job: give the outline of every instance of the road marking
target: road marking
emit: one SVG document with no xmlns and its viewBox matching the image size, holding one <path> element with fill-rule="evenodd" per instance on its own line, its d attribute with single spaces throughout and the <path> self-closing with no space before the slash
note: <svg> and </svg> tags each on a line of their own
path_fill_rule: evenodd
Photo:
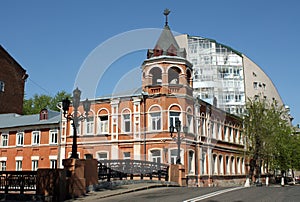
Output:
<svg viewBox="0 0 300 202">
<path fill-rule="evenodd" d="M 218 191 L 207 194 L 205 194 L 205 195 L 190 199 L 183 201 L 184 202 L 195 202 L 199 201 L 215 196 L 228 192 L 244 188 L 246 187 L 234 187 L 236 188 L 231 188 Z"/>
</svg>

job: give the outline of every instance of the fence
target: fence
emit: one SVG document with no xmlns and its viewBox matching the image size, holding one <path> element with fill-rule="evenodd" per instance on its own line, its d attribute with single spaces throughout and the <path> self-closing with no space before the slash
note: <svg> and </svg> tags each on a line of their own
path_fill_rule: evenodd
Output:
<svg viewBox="0 0 300 202">
<path fill-rule="evenodd" d="M 150 180 L 155 179 L 160 180 L 165 179 L 163 180 L 168 181 L 168 171 L 169 167 L 167 164 L 163 164 L 154 162 L 135 160 L 101 160 L 99 161 L 98 162 L 98 179 L 100 180 L 104 180 L 111 181 L 111 179 L 120 179 L 118 180 L 126 179 L 130 178 L 131 180 L 135 178 L 133 177 L 139 177 L 142 181 L 147 176 Z"/>
<path fill-rule="evenodd" d="M 26 191 L 31 191 L 36 192 L 37 172 L 38 171 L 0 171 L 0 191 L 2 192 L 4 191 L 6 195 L 9 192 L 20 192 L 20 194 L 22 194 Z"/>
</svg>

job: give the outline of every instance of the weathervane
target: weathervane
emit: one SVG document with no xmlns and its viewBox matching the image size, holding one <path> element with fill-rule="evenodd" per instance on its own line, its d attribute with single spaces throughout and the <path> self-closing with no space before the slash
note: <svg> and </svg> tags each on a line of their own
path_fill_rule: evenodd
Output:
<svg viewBox="0 0 300 202">
<path fill-rule="evenodd" d="M 164 13 L 163 13 L 166 17 L 165 27 L 166 26 L 168 26 L 168 16 L 170 12 L 170 10 L 166 8 L 164 11 Z"/>
</svg>

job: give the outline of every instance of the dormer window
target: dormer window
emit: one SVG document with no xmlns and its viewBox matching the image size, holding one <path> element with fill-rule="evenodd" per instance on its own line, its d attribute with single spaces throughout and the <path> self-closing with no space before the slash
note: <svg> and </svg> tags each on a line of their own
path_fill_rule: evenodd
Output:
<svg viewBox="0 0 300 202">
<path fill-rule="evenodd" d="M 5 87 L 5 83 L 2 81 L 0 81 L 0 92 L 4 92 Z"/>
<path fill-rule="evenodd" d="M 40 120 L 47 120 L 48 118 L 48 110 L 46 109 L 44 109 L 40 111 Z"/>
</svg>

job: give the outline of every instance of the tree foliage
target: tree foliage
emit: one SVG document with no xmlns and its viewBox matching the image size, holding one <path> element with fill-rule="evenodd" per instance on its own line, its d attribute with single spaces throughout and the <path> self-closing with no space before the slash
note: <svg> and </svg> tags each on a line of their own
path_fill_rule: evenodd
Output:
<svg viewBox="0 0 300 202">
<path fill-rule="evenodd" d="M 259 99 L 251 100 L 249 99 L 246 104 L 246 113 L 244 117 L 244 132 L 246 139 L 247 150 L 251 159 L 253 159 L 254 165 L 259 170 L 262 165 L 262 163 L 272 170 L 282 170 L 282 171 L 298 167 L 300 165 L 296 165 L 295 159 L 300 159 L 299 137 L 293 134 L 293 129 L 290 122 L 288 112 L 283 106 L 279 106 L 276 102 L 269 103 L 264 99 Z"/>
<path fill-rule="evenodd" d="M 52 97 L 48 95 L 41 95 L 35 94 L 32 98 L 28 99 L 24 99 L 23 109 L 23 113 L 24 115 L 33 114 L 37 114 L 44 108 L 56 111 L 60 111 L 59 110 L 57 107 L 57 103 L 61 102 L 64 98 L 69 97 L 71 97 L 72 96 L 64 91 L 60 91 L 53 97 Z"/>
</svg>

